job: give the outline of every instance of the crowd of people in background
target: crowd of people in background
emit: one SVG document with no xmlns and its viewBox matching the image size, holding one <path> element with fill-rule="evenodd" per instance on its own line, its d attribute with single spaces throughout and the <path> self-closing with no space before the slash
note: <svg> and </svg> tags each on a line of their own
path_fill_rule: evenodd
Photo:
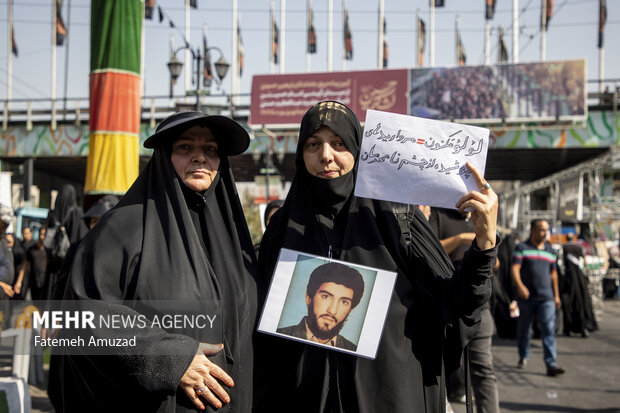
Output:
<svg viewBox="0 0 620 413">
<path fill-rule="evenodd" d="M 423 106 L 441 111 L 437 119 L 475 119 L 506 118 L 506 111 L 502 102 L 502 90 L 491 68 L 462 67 L 457 70 L 438 70 L 434 72 L 431 80 L 423 86 L 428 92 L 426 101 L 419 103 Z M 417 90 L 416 94 L 421 93 Z"/>
</svg>

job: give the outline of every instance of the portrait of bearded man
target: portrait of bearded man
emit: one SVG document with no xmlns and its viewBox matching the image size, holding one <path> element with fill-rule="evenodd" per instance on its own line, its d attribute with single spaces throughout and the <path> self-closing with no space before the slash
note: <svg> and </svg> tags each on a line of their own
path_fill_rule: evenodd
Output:
<svg viewBox="0 0 620 413">
<path fill-rule="evenodd" d="M 357 345 L 344 337 L 340 333 L 350 313 L 359 303 L 364 292 L 364 282 L 361 274 L 356 270 L 343 264 L 333 262 L 318 266 L 311 274 L 306 289 L 305 300 L 307 308 L 307 315 L 303 317 L 299 324 L 277 329 L 279 333 L 326 345 L 353 351 L 357 351 Z"/>
</svg>

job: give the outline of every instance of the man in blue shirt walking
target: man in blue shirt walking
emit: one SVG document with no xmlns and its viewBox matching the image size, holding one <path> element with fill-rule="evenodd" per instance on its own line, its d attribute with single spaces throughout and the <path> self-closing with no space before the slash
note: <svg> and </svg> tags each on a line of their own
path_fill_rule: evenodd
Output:
<svg viewBox="0 0 620 413">
<path fill-rule="evenodd" d="M 516 289 L 520 314 L 517 325 L 517 337 L 519 356 L 518 368 L 524 368 L 529 357 L 530 347 L 530 337 L 533 320 L 537 318 L 540 323 L 544 356 L 548 376 L 556 376 L 564 373 L 564 369 L 558 366 L 556 348 L 555 323 L 555 315 L 561 304 L 558 286 L 557 257 L 551 246 L 546 240 L 549 229 L 549 223 L 542 219 L 534 219 L 530 225 L 530 238 L 517 246 L 514 253 L 511 275 Z"/>
</svg>

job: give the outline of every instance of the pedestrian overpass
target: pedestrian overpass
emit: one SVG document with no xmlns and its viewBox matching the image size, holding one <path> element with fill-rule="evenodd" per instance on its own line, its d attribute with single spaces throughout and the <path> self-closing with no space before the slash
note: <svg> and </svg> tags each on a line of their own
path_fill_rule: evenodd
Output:
<svg viewBox="0 0 620 413">
<path fill-rule="evenodd" d="M 620 96 L 616 93 L 589 93 L 588 98 L 588 118 L 583 124 L 572 125 L 550 122 L 534 126 L 492 125 L 486 171 L 487 180 L 505 182 L 495 187 L 499 193 L 513 194 L 516 185 L 538 191 L 537 181 L 566 170 L 579 171 L 579 165 L 605 155 L 613 147 L 620 144 Z M 66 182 L 73 183 L 79 191 L 83 187 L 89 144 L 88 99 L 74 101 L 73 107 L 53 113 L 49 108 L 30 110 L 30 104 L 4 111 L 2 137 L 0 141 L 0 158 L 3 170 L 13 172 L 13 183 L 35 184 L 41 191 L 41 206 L 47 206 L 46 193 Z M 231 105 L 231 97 L 211 96 L 201 106 L 207 113 L 220 114 L 233 117 L 247 128 L 252 137 L 250 146 L 244 154 L 232 158 L 231 162 L 236 181 L 250 185 L 271 165 L 284 181 L 290 181 L 294 173 L 294 162 L 298 131 L 295 126 L 278 129 L 269 129 L 248 125 L 249 107 L 249 96 L 241 96 L 241 104 Z M 193 108 L 194 102 L 173 101 L 166 97 L 153 98 L 144 97 L 142 106 L 140 140 L 141 168 L 150 160 L 151 151 L 141 146 L 145 139 L 153 133 L 158 122 L 175 111 Z M 533 197 L 533 211 L 547 208 L 536 205 L 547 202 Z M 619 181 L 617 172 L 611 172 L 611 183 Z"/>
</svg>

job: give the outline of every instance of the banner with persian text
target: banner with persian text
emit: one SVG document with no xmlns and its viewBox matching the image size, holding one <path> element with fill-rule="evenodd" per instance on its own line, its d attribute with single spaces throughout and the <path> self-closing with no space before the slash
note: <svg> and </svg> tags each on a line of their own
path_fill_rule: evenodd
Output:
<svg viewBox="0 0 620 413">
<path fill-rule="evenodd" d="M 324 100 L 336 100 L 350 107 L 356 114 L 360 120 L 364 122 L 366 110 L 371 109 L 403 114 L 407 114 L 409 105 L 408 100 L 409 70 L 405 69 L 336 72 L 324 73 L 313 73 L 274 75 L 259 75 L 253 77 L 250 117 L 249 123 L 255 125 L 284 125 L 299 124 L 306 111 L 313 105 Z"/>
</svg>

